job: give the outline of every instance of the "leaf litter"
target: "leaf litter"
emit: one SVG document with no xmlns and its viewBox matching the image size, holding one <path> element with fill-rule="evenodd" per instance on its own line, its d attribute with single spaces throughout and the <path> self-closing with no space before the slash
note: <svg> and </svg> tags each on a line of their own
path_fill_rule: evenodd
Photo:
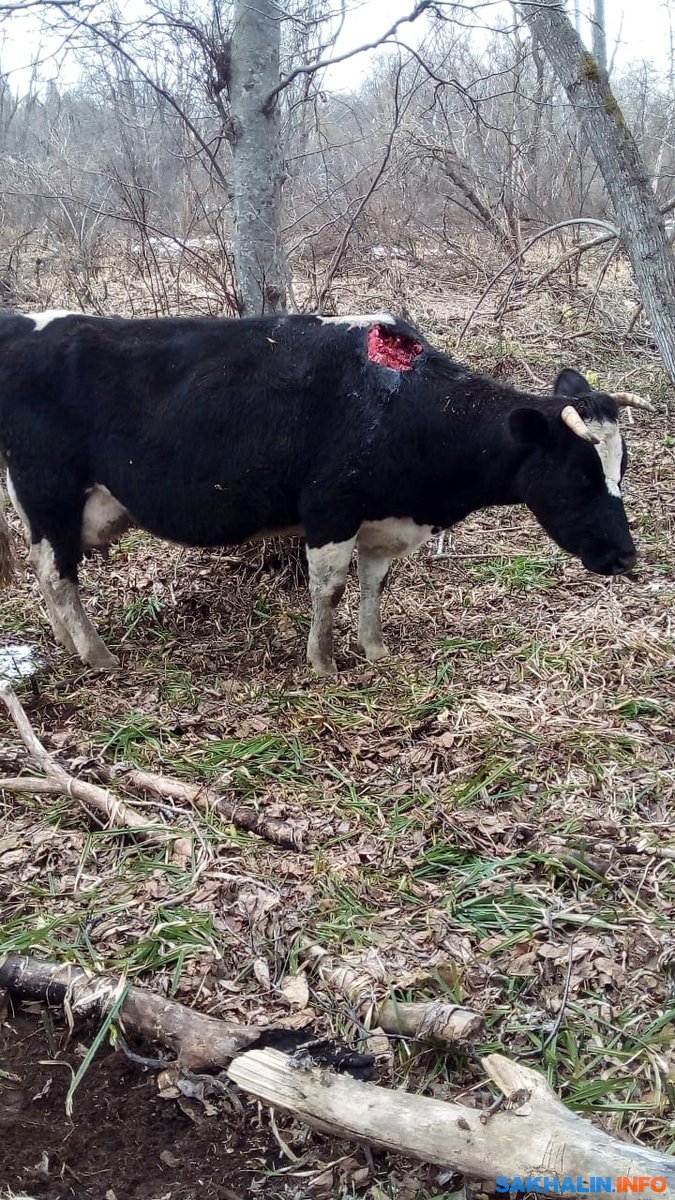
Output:
<svg viewBox="0 0 675 1200">
<path fill-rule="evenodd" d="M 303 665 L 309 603 L 297 558 L 274 543 L 212 554 L 162 545 L 139 533 L 128 534 L 106 565 L 91 559 L 83 570 L 83 593 L 105 637 L 122 650 L 122 672 L 104 683 L 54 647 L 31 577 L 0 599 L 1 636 L 34 644 L 42 668 L 20 692 L 38 734 L 63 763 L 123 763 L 226 790 L 227 796 L 312 832 L 312 847 L 296 854 L 236 829 L 213 810 L 150 804 L 167 823 L 190 828 L 194 852 L 184 862 L 94 822 L 66 798 L 6 795 L 0 803 L 0 952 L 26 952 L 118 973 L 217 1016 L 258 1024 L 308 1022 L 319 1035 L 335 1033 L 360 1047 L 378 1041 L 383 1082 L 443 1097 L 490 1103 L 474 1054 L 497 1048 L 540 1068 L 567 1103 L 607 1128 L 672 1151 L 675 1092 L 675 859 L 673 639 L 675 468 L 661 415 L 631 426 L 627 503 L 643 557 L 635 579 L 607 581 L 589 575 L 549 544 L 524 511 L 478 514 L 454 532 L 447 558 L 429 551 L 394 567 L 383 607 L 392 660 L 375 668 L 362 662 L 353 647 L 356 589 L 353 577 L 337 620 L 339 678 L 328 683 L 310 678 Z M 433 1171 L 390 1156 L 352 1155 L 278 1115 L 275 1130 L 263 1113 L 249 1155 L 251 1195 L 265 1179 L 265 1195 L 437 1196 L 443 1189 Z M 443 1052 L 369 1032 L 348 993 L 327 985 L 302 957 L 308 943 L 367 975 L 373 1000 L 446 1000 L 483 1013 L 488 1028 L 480 1044 Z M 16 737 L 2 716 L 2 746 L 16 754 Z M 201 1102 L 182 1096 L 194 1117 Z"/>
</svg>

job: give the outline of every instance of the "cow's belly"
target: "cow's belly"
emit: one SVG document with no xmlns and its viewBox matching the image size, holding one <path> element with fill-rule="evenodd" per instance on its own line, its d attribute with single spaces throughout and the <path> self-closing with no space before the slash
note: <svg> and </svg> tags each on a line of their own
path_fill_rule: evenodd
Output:
<svg viewBox="0 0 675 1200">
<path fill-rule="evenodd" d="M 95 547 L 101 548 L 108 545 L 132 527 L 145 529 L 159 538 L 186 545 L 205 546 L 236 545 L 244 541 L 257 541 L 270 536 L 304 535 L 303 525 L 282 519 L 276 524 L 268 520 L 261 524 L 250 514 L 246 514 L 245 504 L 224 505 L 216 500 L 208 504 L 176 504 L 164 495 L 160 496 L 160 504 L 150 504 L 147 512 L 141 504 L 132 514 L 112 493 L 105 485 L 97 484 L 88 491 L 82 517 L 81 536 L 82 546 L 85 551 Z"/>
<path fill-rule="evenodd" d="M 81 537 L 83 549 L 107 546 L 134 525 L 143 528 L 161 538 L 183 544 L 207 546 L 235 544 L 271 536 L 304 535 L 304 527 L 284 514 L 278 523 L 270 520 L 257 521 L 252 512 L 246 513 L 244 504 L 222 506 L 215 500 L 205 507 L 165 503 L 161 507 L 161 511 L 147 512 L 134 510 L 134 516 L 103 484 L 96 484 L 88 492 L 82 518 Z M 433 526 L 419 524 L 411 518 L 392 517 L 380 520 L 363 522 L 358 529 L 358 544 L 379 556 L 390 558 L 402 557 L 414 552 L 433 536 Z M 197 515 L 201 511 L 201 521 Z"/>
</svg>

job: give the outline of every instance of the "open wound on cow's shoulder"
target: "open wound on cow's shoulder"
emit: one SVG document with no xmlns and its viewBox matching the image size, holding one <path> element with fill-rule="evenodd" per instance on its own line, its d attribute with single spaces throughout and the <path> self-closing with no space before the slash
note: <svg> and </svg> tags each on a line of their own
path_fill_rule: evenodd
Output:
<svg viewBox="0 0 675 1200">
<path fill-rule="evenodd" d="M 398 371 L 403 371 L 411 369 L 414 359 L 422 353 L 423 347 L 421 343 L 408 336 L 396 333 L 386 326 L 376 324 L 369 329 L 367 343 L 367 353 L 368 361 Z"/>
</svg>

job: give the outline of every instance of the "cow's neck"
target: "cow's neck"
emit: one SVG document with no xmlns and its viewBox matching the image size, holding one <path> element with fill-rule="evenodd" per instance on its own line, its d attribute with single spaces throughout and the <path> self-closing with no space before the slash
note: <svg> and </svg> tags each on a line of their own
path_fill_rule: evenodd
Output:
<svg viewBox="0 0 675 1200">
<path fill-rule="evenodd" d="M 485 396 L 481 381 L 468 380 L 459 398 L 437 408 L 425 432 L 429 469 L 427 494 L 432 504 L 438 503 L 440 509 L 434 522 L 447 527 L 473 512 L 485 507 L 521 503 L 518 485 L 519 471 L 528 453 L 526 448 L 514 442 L 509 426 L 509 414 L 523 405 L 545 408 L 549 401 L 505 389 L 501 394 Z"/>
</svg>

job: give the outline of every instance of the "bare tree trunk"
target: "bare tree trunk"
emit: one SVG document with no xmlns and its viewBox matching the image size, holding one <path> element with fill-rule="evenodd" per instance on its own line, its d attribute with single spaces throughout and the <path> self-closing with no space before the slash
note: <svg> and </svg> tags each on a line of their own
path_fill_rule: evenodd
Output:
<svg viewBox="0 0 675 1200">
<path fill-rule="evenodd" d="M 666 234 L 664 221 L 651 188 L 637 146 L 611 90 L 607 76 L 599 67 L 594 57 L 586 51 L 557 0 L 541 0 L 537 5 L 524 7 L 524 15 L 532 31 L 537 36 L 585 131 L 617 214 L 623 244 L 629 257 L 652 332 L 671 380 L 675 383 L 675 259 Z"/>
<path fill-rule="evenodd" d="M 580 40 L 582 35 L 581 28 L 581 13 L 579 0 L 573 0 L 574 22 L 575 28 Z"/>
<path fill-rule="evenodd" d="M 605 0 L 594 0 L 593 9 L 592 36 L 592 47 L 594 56 L 602 72 L 607 73 L 607 50 L 605 20 Z"/>
<path fill-rule="evenodd" d="M 265 100 L 279 83 L 280 9 L 270 0 L 256 0 L 255 5 L 243 0 L 235 0 L 231 53 L 230 97 L 231 101 L 235 231 L 234 250 L 236 280 L 242 316 L 286 310 L 286 270 L 281 235 L 281 205 L 282 165 L 278 109 L 276 101 L 266 106 Z"/>
</svg>

